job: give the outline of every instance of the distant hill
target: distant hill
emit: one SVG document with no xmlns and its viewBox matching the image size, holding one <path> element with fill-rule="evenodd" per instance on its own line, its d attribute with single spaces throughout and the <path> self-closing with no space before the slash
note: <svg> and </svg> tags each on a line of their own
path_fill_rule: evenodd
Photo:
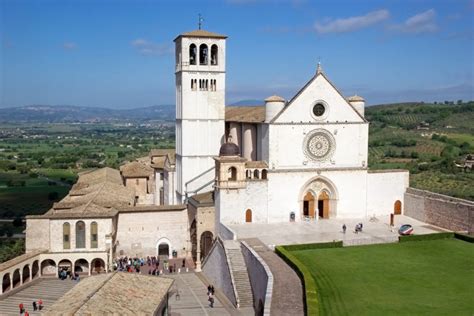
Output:
<svg viewBox="0 0 474 316">
<path fill-rule="evenodd" d="M 137 108 L 133 109 L 115 109 L 95 107 L 87 107 L 64 105 L 65 106 L 33 105 L 28 106 L 5 108 L 0 108 L 0 122 L 6 123 L 21 122 L 63 123 L 64 122 L 99 122 L 122 121 L 148 121 L 153 120 L 170 121 L 175 119 L 175 105 L 161 105 Z"/>
<path fill-rule="evenodd" d="M 241 100 L 227 105 L 230 106 L 256 106 L 263 105 L 266 103 L 262 100 L 250 99 L 246 100 Z"/>
</svg>

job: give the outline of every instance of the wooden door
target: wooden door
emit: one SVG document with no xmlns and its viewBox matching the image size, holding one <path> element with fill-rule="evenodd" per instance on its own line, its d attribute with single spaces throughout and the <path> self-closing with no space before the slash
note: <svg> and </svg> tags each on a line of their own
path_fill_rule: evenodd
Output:
<svg viewBox="0 0 474 316">
<path fill-rule="evenodd" d="M 397 200 L 394 205 L 394 214 L 397 215 L 401 215 L 401 211 L 402 205 L 401 201 Z"/>
<path fill-rule="evenodd" d="M 247 223 L 251 223 L 252 221 L 252 211 L 249 209 L 247 209 L 245 216 L 245 220 Z"/>
</svg>

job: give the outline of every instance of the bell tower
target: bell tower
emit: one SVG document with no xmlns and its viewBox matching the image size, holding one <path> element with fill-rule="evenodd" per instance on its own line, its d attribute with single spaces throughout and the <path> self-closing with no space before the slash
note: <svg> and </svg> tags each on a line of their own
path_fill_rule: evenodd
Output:
<svg viewBox="0 0 474 316">
<path fill-rule="evenodd" d="M 183 203 L 186 197 L 202 191 L 211 189 L 215 175 L 213 158 L 219 153 L 219 148 L 224 141 L 225 117 L 225 54 L 226 36 L 199 29 L 191 32 L 181 34 L 175 39 L 176 67 L 175 72 L 176 94 L 176 179 L 177 203 Z"/>
</svg>

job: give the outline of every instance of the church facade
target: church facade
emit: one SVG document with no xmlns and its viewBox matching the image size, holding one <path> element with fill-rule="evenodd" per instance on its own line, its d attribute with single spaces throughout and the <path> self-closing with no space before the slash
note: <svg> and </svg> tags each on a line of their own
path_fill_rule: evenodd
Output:
<svg viewBox="0 0 474 316">
<path fill-rule="evenodd" d="M 208 253 L 215 238 L 227 224 L 295 222 L 339 218 L 360 218 L 403 212 L 403 195 L 409 184 L 409 173 L 403 170 L 373 171 L 368 168 L 368 141 L 369 123 L 364 117 L 365 100 L 357 95 L 346 99 L 331 82 L 319 66 L 306 84 L 289 102 L 278 96 L 267 97 L 265 105 L 247 107 L 225 106 L 226 36 L 201 30 L 180 34 L 175 40 L 176 52 L 176 150 L 153 150 L 150 155 L 125 164 L 118 170 L 106 168 L 80 174 L 79 179 L 66 197 L 45 214 L 27 217 L 26 252 L 40 251 L 44 258 L 39 269 L 50 272 L 62 265 L 90 273 L 95 269 L 110 269 L 114 256 L 144 256 L 193 257 L 197 263 Z"/>
</svg>

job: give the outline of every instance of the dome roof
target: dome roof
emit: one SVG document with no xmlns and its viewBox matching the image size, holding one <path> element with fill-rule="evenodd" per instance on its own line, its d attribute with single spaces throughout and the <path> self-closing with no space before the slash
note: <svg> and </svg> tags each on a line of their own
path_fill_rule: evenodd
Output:
<svg viewBox="0 0 474 316">
<path fill-rule="evenodd" d="M 219 152 L 219 156 L 240 156 L 240 150 L 239 146 L 234 143 L 230 142 L 226 142 L 228 143 L 224 143 L 220 148 Z"/>
<path fill-rule="evenodd" d="M 265 99 L 265 102 L 285 102 L 285 99 L 281 97 L 276 95 L 273 95 Z"/>
<path fill-rule="evenodd" d="M 347 100 L 350 102 L 363 102 L 365 101 L 364 98 L 360 97 L 362 96 L 355 95 L 350 97 Z"/>
</svg>

